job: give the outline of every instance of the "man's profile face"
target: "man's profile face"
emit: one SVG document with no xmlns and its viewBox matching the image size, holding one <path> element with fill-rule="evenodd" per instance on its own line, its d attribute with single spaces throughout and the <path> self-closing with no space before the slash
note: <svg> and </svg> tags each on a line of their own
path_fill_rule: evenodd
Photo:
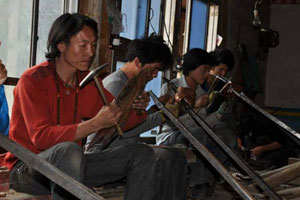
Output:
<svg viewBox="0 0 300 200">
<path fill-rule="evenodd" d="M 214 67 L 210 70 L 210 74 L 217 75 L 222 77 L 226 76 L 226 75 L 228 71 L 228 66 L 225 64 L 221 64 L 219 65 Z"/>
<path fill-rule="evenodd" d="M 85 25 L 81 31 L 80 31 L 75 35 L 71 37 L 69 42 L 68 44 L 64 43 L 65 48 L 61 52 L 61 56 L 68 65 L 80 71 L 84 71 L 88 70 L 93 61 L 97 44 L 97 38 L 94 31 L 91 27 L 86 26 Z"/>
<path fill-rule="evenodd" d="M 162 64 L 159 62 L 155 62 L 153 63 L 144 64 L 143 66 L 144 70 L 146 68 L 152 71 L 152 75 L 151 73 L 152 78 L 151 81 L 152 79 L 157 77 L 159 70 L 160 72 L 162 68 Z"/>
<path fill-rule="evenodd" d="M 189 76 L 195 81 L 199 84 L 203 84 L 206 80 L 208 76 L 208 73 L 210 69 L 210 66 L 208 65 L 201 65 L 199 66 L 195 69 L 191 71 L 190 71 L 188 76 Z"/>
</svg>

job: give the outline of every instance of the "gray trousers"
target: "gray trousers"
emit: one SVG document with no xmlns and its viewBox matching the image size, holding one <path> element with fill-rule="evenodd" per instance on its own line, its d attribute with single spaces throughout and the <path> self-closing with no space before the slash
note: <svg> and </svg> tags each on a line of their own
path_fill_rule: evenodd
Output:
<svg viewBox="0 0 300 200">
<path fill-rule="evenodd" d="M 58 144 L 39 154 L 38 155 L 78 181 L 90 187 L 97 186 L 124 178 L 125 176 L 127 181 L 124 199 L 133 200 L 142 200 L 159 199 L 159 184 L 153 175 L 155 171 L 156 165 L 154 153 L 153 149 L 145 145 L 135 144 L 109 149 L 93 154 L 84 154 L 82 148 L 72 142 L 66 142 Z M 60 187 L 27 165 L 26 163 L 19 161 L 11 171 L 10 179 L 11 187 L 20 192 L 24 192 L 36 195 L 51 194 L 54 200 L 61 199 L 77 199 Z"/>
</svg>

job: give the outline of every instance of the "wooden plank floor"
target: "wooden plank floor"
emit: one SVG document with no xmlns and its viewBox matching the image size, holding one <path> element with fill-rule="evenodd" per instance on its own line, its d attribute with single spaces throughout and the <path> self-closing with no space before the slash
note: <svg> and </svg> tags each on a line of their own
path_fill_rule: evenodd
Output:
<svg viewBox="0 0 300 200">
<path fill-rule="evenodd" d="M 31 195 L 24 193 L 16 192 L 15 190 L 11 189 L 9 191 L 5 192 L 5 197 L 0 197 L 1 200 L 52 200 L 50 195 L 36 196 Z"/>
<path fill-rule="evenodd" d="M 107 188 L 99 187 L 101 188 L 96 188 L 96 192 L 103 197 L 108 200 L 123 200 L 124 188 L 123 186 L 117 186 L 119 187 L 111 188 Z M 1 200 L 51 200 L 51 199 L 50 195 L 42 196 L 35 196 L 24 193 L 20 193 L 15 191 L 11 188 L 10 190 L 6 192 L 6 197 L 0 197 Z M 224 189 L 222 185 L 216 185 L 215 191 L 214 195 L 206 200 L 231 200 L 234 196 L 229 192 Z"/>
<path fill-rule="evenodd" d="M 230 200 L 235 199 L 240 197 L 238 196 L 233 191 L 233 193 L 228 191 L 224 188 L 224 184 L 217 184 L 214 190 L 214 193 L 212 197 L 205 199 L 208 200 Z M 124 187 L 120 186 L 113 189 L 97 188 L 96 191 L 99 194 L 103 197 L 108 200 L 122 200 L 123 198 Z M 190 197 L 189 200 L 191 200 Z"/>
</svg>

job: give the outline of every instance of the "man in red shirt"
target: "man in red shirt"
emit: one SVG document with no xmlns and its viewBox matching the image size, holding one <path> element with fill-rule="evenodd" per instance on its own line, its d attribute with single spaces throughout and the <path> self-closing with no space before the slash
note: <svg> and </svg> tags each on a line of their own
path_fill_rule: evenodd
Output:
<svg viewBox="0 0 300 200">
<path fill-rule="evenodd" d="M 101 152 L 92 154 L 84 154 L 81 146 L 81 140 L 96 131 L 116 125 L 122 113 L 113 100 L 113 96 L 105 89 L 105 94 L 111 105 L 105 106 L 93 82 L 80 89 L 78 85 L 85 76 L 93 60 L 95 54 L 97 38 L 97 23 L 88 17 L 78 14 L 63 14 L 52 25 L 48 39 L 48 51 L 46 55 L 47 61 L 25 71 L 14 90 L 14 102 L 12 110 L 11 124 L 9 136 L 15 142 L 25 147 L 72 177 L 90 187 L 100 185 L 127 177 L 127 186 L 124 199 L 141 200 L 153 199 L 156 194 L 156 185 L 153 174 L 155 167 L 154 154 L 152 149 L 146 145 L 134 144 L 105 150 Z M 10 153 L 0 155 L 0 165 L 6 165 L 11 171 L 11 187 L 17 191 L 35 194 L 52 194 L 52 199 L 74 199 L 73 196 L 17 158 Z M 145 120 L 145 115 L 138 115 L 133 111 L 130 116 L 125 128 L 129 129 Z M 86 118 L 90 119 L 82 122 Z"/>
</svg>

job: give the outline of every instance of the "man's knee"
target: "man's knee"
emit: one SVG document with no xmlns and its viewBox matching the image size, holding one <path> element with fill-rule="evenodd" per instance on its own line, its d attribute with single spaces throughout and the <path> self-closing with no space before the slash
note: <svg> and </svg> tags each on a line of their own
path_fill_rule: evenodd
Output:
<svg viewBox="0 0 300 200">
<path fill-rule="evenodd" d="M 171 163 L 175 163 L 179 162 L 183 164 L 187 163 L 186 162 L 186 158 L 185 153 L 181 150 L 177 148 L 171 147 L 155 147 L 153 148 L 156 155 L 159 159 L 166 161 L 170 161 Z"/>
<path fill-rule="evenodd" d="M 74 142 L 61 142 L 63 143 L 58 143 L 55 147 L 54 151 L 56 151 L 63 154 L 67 155 L 78 154 L 83 154 L 82 148 L 77 144 Z"/>
<path fill-rule="evenodd" d="M 133 144 L 135 145 L 131 145 L 135 153 L 136 157 L 138 157 L 145 160 L 149 160 L 151 159 L 153 161 L 155 159 L 154 152 L 152 148 L 146 145 L 140 144 Z"/>
<path fill-rule="evenodd" d="M 171 148 L 170 153 L 171 151 L 171 153 L 175 158 L 177 161 L 181 161 L 181 162 L 185 163 L 187 162 L 186 157 L 186 155 L 184 151 L 180 149 L 176 148 Z"/>
<path fill-rule="evenodd" d="M 66 164 L 66 163 L 70 166 L 72 166 L 81 165 L 83 161 L 84 157 L 83 151 L 82 148 L 75 143 L 73 142 L 63 142 L 58 144 L 57 144 L 49 149 L 49 150 L 41 154 L 42 157 L 46 157 L 46 159 L 50 162 L 55 165 Z"/>
</svg>

